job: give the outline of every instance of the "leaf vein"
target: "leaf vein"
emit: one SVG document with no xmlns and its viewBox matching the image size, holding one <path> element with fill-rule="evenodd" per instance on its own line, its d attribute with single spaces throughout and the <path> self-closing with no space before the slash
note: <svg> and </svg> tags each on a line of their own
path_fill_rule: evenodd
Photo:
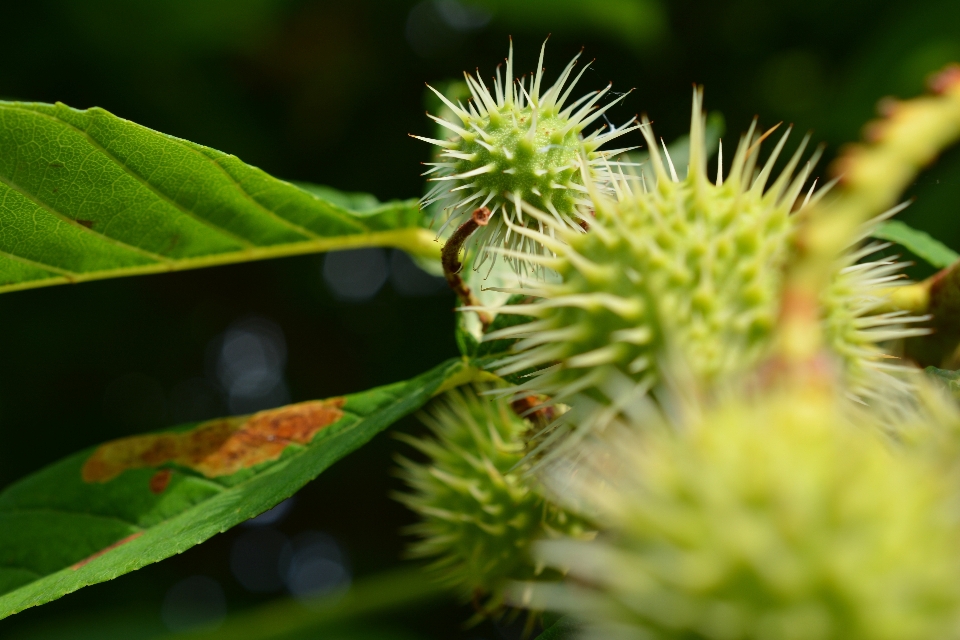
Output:
<svg viewBox="0 0 960 640">
<path fill-rule="evenodd" d="M 78 222 L 37 198 L 28 191 L 12 181 L 9 177 L 0 175 L 0 182 L 12 190 L 18 192 L 38 207 L 50 213 L 63 221 L 80 229 L 82 233 L 88 233 L 100 240 L 133 251 L 160 263 L 173 264 L 173 260 L 112 237 L 103 234 Z M 54 266 L 41 263 L 49 267 Z"/>
<path fill-rule="evenodd" d="M 21 263 L 62 276 L 72 282 L 76 282 L 80 274 L 76 272 L 71 271 L 43 263 L 31 260 L 6 251 L 0 250 L 0 256 L 2 256 Z"/>
<path fill-rule="evenodd" d="M 235 185 L 239 192 L 249 201 L 271 217 L 292 229 L 304 235 L 309 238 L 319 239 L 324 237 L 281 216 L 261 203 L 249 192 L 245 189 L 239 181 L 235 178 L 222 166 L 218 160 L 210 157 L 198 150 L 186 144 L 181 140 L 172 136 L 166 136 L 170 139 L 182 147 L 198 155 L 206 161 L 212 164 Z M 361 226 L 361 232 L 366 231 L 365 227 Z"/>
</svg>

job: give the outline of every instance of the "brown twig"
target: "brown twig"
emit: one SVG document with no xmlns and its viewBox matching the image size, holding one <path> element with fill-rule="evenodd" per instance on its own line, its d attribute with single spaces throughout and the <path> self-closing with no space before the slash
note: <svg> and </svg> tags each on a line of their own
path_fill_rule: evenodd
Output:
<svg viewBox="0 0 960 640">
<path fill-rule="evenodd" d="M 441 260 L 446 281 L 464 306 L 476 307 L 481 305 L 460 275 L 463 266 L 459 259 L 460 252 L 467 239 L 481 226 L 486 226 L 492 214 L 488 207 L 480 207 L 474 211 L 470 219 L 464 222 L 445 243 L 441 252 Z M 490 315 L 485 312 L 477 310 L 476 312 L 485 330 L 492 321 Z"/>
<path fill-rule="evenodd" d="M 522 418 L 526 418 L 530 420 L 534 426 L 528 436 L 532 436 L 548 426 L 555 420 L 558 415 L 555 406 L 547 404 L 548 400 L 547 396 L 537 395 L 528 395 L 515 398 L 511 402 L 511 407 L 515 414 Z"/>
</svg>

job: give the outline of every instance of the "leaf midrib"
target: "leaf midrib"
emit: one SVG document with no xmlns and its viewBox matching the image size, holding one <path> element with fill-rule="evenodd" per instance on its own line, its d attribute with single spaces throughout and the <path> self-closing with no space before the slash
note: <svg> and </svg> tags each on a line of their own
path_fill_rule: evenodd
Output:
<svg viewBox="0 0 960 640">
<path fill-rule="evenodd" d="M 62 279 L 50 278 L 0 286 L 0 293 L 28 289 L 32 289 L 61 284 L 65 281 L 74 283 L 106 279 L 113 277 L 164 273 L 237 263 L 244 260 L 249 261 L 301 255 L 325 251 L 369 247 L 394 247 L 403 248 L 416 254 L 434 257 L 439 250 L 433 251 L 425 234 L 430 235 L 424 229 L 411 227 L 386 231 L 370 231 L 339 236 L 320 237 L 316 239 L 284 244 L 261 246 L 229 252 L 217 253 L 194 257 L 177 259 L 168 263 L 156 262 L 142 265 L 67 274 L 58 274 Z M 43 263 L 36 263 L 11 255 L 24 263 L 56 273 L 55 268 Z"/>
<path fill-rule="evenodd" d="M 48 263 L 39 262 L 1 250 L 0 255 L 7 258 L 38 269 L 59 275 L 71 282 L 76 282 L 81 274 L 47 264 Z M 27 281 L 31 288 L 39 286 L 37 281 Z M 4 287 L 0 287 L 0 291 L 4 290 Z"/>
</svg>

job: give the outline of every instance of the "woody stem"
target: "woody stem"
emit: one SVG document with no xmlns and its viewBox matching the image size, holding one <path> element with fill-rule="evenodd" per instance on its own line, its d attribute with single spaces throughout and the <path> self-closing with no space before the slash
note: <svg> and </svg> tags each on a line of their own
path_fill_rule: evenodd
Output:
<svg viewBox="0 0 960 640">
<path fill-rule="evenodd" d="M 464 222 L 447 241 L 441 250 L 441 260 L 445 278 L 449 286 L 457 295 L 463 306 L 478 307 L 480 304 L 460 274 L 463 266 L 459 259 L 460 252 L 465 242 L 479 227 L 487 225 L 491 216 L 491 211 L 486 207 L 480 207 L 474 211 L 470 219 Z M 490 325 L 492 318 L 485 311 L 475 310 L 485 330 Z"/>
</svg>

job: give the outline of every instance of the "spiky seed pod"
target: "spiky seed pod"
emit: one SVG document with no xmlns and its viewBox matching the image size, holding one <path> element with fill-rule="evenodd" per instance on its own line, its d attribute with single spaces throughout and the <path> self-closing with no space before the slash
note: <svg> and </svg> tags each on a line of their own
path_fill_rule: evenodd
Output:
<svg viewBox="0 0 960 640">
<path fill-rule="evenodd" d="M 587 182 L 604 189 L 610 158 L 623 150 L 600 151 L 598 147 L 638 127 L 629 122 L 622 127 L 596 131 L 583 138 L 583 131 L 624 95 L 597 109 L 596 104 L 609 92 L 610 86 L 567 104 L 570 95 L 589 64 L 567 85 L 580 54 L 572 59 L 553 86 L 542 92 L 544 45 L 536 74 L 513 81 L 513 48 L 511 42 L 503 80 L 498 67 L 491 92 L 479 75 L 464 74 L 472 97 L 467 106 L 450 101 L 441 93 L 430 87 L 461 122 L 457 124 L 429 116 L 453 134 L 447 141 L 413 136 L 442 148 L 439 159 L 425 174 L 437 183 L 420 202 L 422 207 L 441 201 L 446 219 L 439 233 L 448 225 L 456 225 L 466 219 L 475 208 L 487 206 L 493 214 L 489 224 L 476 232 L 470 241 L 481 249 L 504 245 L 520 254 L 544 252 L 542 246 L 530 237 L 517 234 L 506 225 L 505 221 L 552 235 L 554 226 L 579 231 L 593 206 L 588 194 Z M 525 214 L 521 203 L 530 204 L 550 215 L 553 223 L 545 226 L 541 221 Z M 526 266 L 522 259 L 509 258 L 517 268 Z M 477 263 L 482 263 L 490 255 L 482 250 Z"/>
<path fill-rule="evenodd" d="M 535 372 L 511 392 L 544 394 L 575 406 L 564 420 L 586 422 L 597 430 L 638 399 L 663 377 L 659 363 L 667 354 L 702 383 L 741 373 L 758 361 L 768 347 L 779 309 L 782 276 L 797 218 L 792 212 L 815 203 L 825 191 L 801 193 L 815 158 L 794 176 L 806 145 L 806 138 L 776 180 L 772 171 L 790 131 L 781 138 L 767 162 L 757 171 L 758 141 L 753 129 L 742 139 L 725 178 L 721 150 L 716 183 L 707 178 L 701 92 L 695 91 L 690 136 L 690 167 L 681 181 L 668 154 L 663 162 L 646 119 L 643 128 L 657 182 L 651 185 L 625 178 L 615 181 L 616 202 L 597 195 L 596 215 L 587 234 L 556 228 L 557 239 L 529 229 L 514 229 L 550 248 L 557 256 L 536 258 L 536 262 L 559 273 L 561 282 L 526 282 L 526 288 L 505 291 L 541 297 L 538 302 L 503 307 L 495 311 L 536 317 L 536 321 L 489 333 L 484 339 L 519 338 L 514 354 L 501 360 L 494 369 L 501 375 Z M 901 325 L 912 320 L 904 314 L 870 315 L 883 300 L 878 290 L 893 283 L 898 265 L 887 262 L 854 265 L 867 252 L 852 251 L 824 299 L 828 337 L 847 368 L 856 372 L 853 392 L 865 396 L 883 395 L 894 386 L 900 399 L 909 387 L 885 384 L 902 373 L 903 365 L 892 365 L 877 343 L 916 334 Z M 549 217 L 528 208 L 528 213 L 548 223 Z M 564 437 L 558 428 L 550 438 Z"/>
<path fill-rule="evenodd" d="M 425 465 L 401 458 L 401 475 L 413 491 L 395 497 L 424 518 L 409 531 L 421 538 L 409 549 L 413 557 L 434 559 L 431 567 L 443 582 L 475 601 L 488 596 L 487 610 L 494 610 L 500 605 L 502 588 L 508 580 L 556 577 L 555 571 L 544 574 L 530 561 L 529 548 L 533 540 L 568 535 L 582 538 L 587 530 L 584 522 L 544 499 L 534 477 L 517 468 L 524 455 L 523 433 L 531 427 L 527 421 L 517 416 L 506 401 L 478 397 L 473 390 L 455 389 L 436 401 L 420 417 L 436 437 L 431 439 L 401 438 L 430 458 Z"/>
<path fill-rule="evenodd" d="M 682 423 L 622 432 L 578 457 L 575 476 L 560 475 L 546 482 L 587 507 L 606 532 L 593 542 L 547 541 L 534 547 L 538 560 L 569 572 L 567 585 L 528 585 L 510 590 L 516 604 L 565 611 L 584 621 L 583 639 L 683 638 L 709 640 L 923 640 L 960 637 L 960 535 L 955 477 L 917 451 L 891 447 L 875 429 L 862 428 L 869 414 L 852 421 L 849 406 L 793 388 L 793 392 L 764 399 L 734 400 Z"/>
</svg>

